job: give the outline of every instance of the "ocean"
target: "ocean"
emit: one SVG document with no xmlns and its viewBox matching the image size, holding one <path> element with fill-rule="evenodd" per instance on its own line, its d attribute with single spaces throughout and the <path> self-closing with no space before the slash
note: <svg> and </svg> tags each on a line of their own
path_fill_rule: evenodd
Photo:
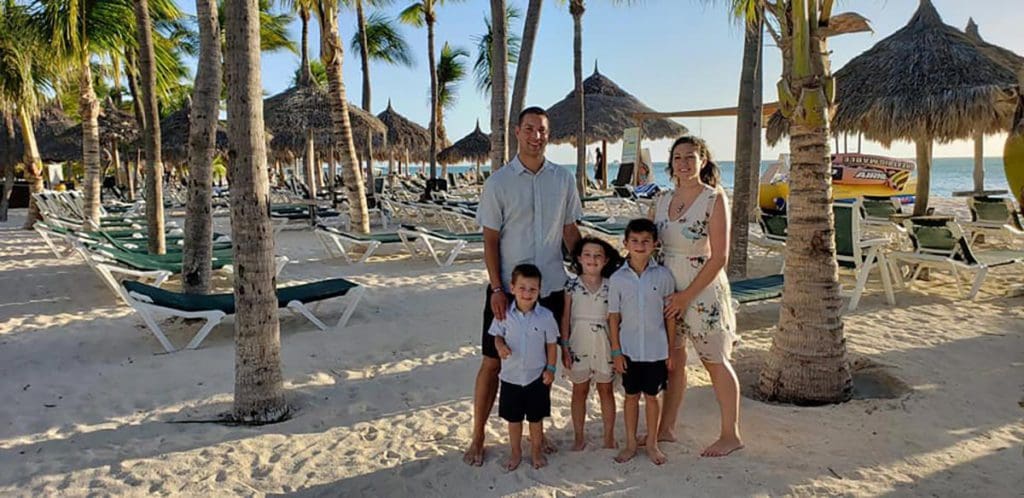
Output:
<svg viewBox="0 0 1024 498">
<path fill-rule="evenodd" d="M 950 197 L 954 191 L 969 190 L 973 188 L 973 158 L 937 158 L 933 160 L 931 183 L 931 192 L 932 196 Z M 1008 184 L 1004 173 L 1001 157 L 984 157 L 985 179 L 984 185 L 987 190 L 1008 190 Z M 733 185 L 735 164 L 731 161 L 724 161 L 719 164 L 724 187 L 729 188 Z M 672 185 L 666 170 L 667 162 L 655 162 L 655 182 L 664 186 Z M 449 172 L 465 172 L 476 168 L 471 165 L 453 165 L 448 168 Z M 613 179 L 617 170 L 617 164 L 612 164 L 608 179 Z M 762 161 L 762 172 L 775 161 Z M 588 175 L 593 178 L 593 165 L 588 165 Z M 415 172 L 420 170 L 420 166 L 413 165 L 411 170 Z M 482 170 L 488 170 L 489 166 L 482 166 Z M 574 166 L 562 165 L 569 168 L 574 168 Z"/>
</svg>

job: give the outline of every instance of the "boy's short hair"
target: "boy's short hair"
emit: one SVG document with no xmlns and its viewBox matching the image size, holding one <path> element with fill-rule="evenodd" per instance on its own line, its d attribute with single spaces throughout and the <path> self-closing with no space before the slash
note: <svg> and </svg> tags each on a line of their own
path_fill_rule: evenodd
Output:
<svg viewBox="0 0 1024 498">
<path fill-rule="evenodd" d="M 518 117 L 517 124 L 522 122 L 523 119 L 526 115 L 531 114 L 540 116 L 548 118 L 547 112 L 542 108 L 538 106 L 532 106 L 526 108 L 521 111 Z"/>
<path fill-rule="evenodd" d="M 529 263 L 517 265 L 513 270 L 511 278 L 512 283 L 515 283 L 519 277 L 538 279 L 536 280 L 540 281 L 543 279 L 539 268 L 535 265 Z"/>
<path fill-rule="evenodd" d="M 656 224 L 651 220 L 644 218 L 638 218 L 630 221 L 625 228 L 624 238 L 628 239 L 629 236 L 634 233 L 647 233 L 651 234 L 654 240 L 658 241 L 658 229 Z"/>
</svg>

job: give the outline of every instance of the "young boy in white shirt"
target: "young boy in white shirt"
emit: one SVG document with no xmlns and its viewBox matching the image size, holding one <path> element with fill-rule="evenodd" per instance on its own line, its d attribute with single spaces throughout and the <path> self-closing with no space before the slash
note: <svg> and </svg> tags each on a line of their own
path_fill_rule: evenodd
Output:
<svg viewBox="0 0 1024 498">
<path fill-rule="evenodd" d="M 511 304 L 504 320 L 494 320 L 488 332 L 495 337 L 495 345 L 501 360 L 499 410 L 499 416 L 507 421 L 511 448 L 511 454 L 505 465 L 506 470 L 515 470 L 521 462 L 522 423 L 525 418 L 529 423 L 532 462 L 534 468 L 541 468 L 547 464 L 543 449 L 543 418 L 550 416 L 550 388 L 556 369 L 556 344 L 559 333 L 558 325 L 551 311 L 537 304 L 541 286 L 541 272 L 534 264 L 524 264 L 514 267 L 511 280 L 511 292 L 515 299 Z"/>
<path fill-rule="evenodd" d="M 624 416 L 626 427 L 626 446 L 614 459 L 620 463 L 628 461 L 636 455 L 639 445 L 637 439 L 640 393 L 644 397 L 647 432 L 646 451 L 651 461 L 657 465 L 665 464 L 666 458 L 658 446 L 657 436 L 659 427 L 660 411 L 658 395 L 666 386 L 669 371 L 673 368 L 669 352 L 674 346 L 675 319 L 664 317 L 664 299 L 675 292 L 675 281 L 672 272 L 651 259 L 658 240 L 657 226 L 648 219 L 634 219 L 628 223 L 625 232 L 625 245 L 628 251 L 627 263 L 622 265 L 612 276 L 609 283 L 608 319 L 611 338 L 611 354 L 616 372 L 622 374 L 622 384 L 625 391 Z"/>
</svg>

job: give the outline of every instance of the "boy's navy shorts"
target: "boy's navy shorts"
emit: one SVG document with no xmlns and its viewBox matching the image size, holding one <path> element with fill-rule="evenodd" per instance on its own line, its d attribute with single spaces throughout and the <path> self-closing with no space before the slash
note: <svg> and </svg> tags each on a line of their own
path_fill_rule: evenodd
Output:
<svg viewBox="0 0 1024 498">
<path fill-rule="evenodd" d="M 490 304 L 490 299 L 492 291 L 489 285 L 486 290 L 484 303 L 482 336 L 481 340 L 482 352 L 484 356 L 496 359 L 500 359 L 494 340 L 494 336 L 489 334 L 489 330 L 494 317 Z M 563 311 L 564 303 L 564 291 L 556 291 L 539 300 L 539 304 L 551 311 L 556 321 L 560 324 Z M 509 293 L 508 297 L 510 304 L 514 297 Z"/>
<path fill-rule="evenodd" d="M 651 396 L 656 396 L 666 388 L 668 376 L 666 360 L 662 360 L 647 362 L 640 362 L 632 361 L 628 356 L 624 356 L 626 363 L 626 370 L 622 377 L 622 385 L 627 395 L 636 395 L 642 393 Z"/>
<path fill-rule="evenodd" d="M 550 386 L 544 384 L 542 376 L 525 386 L 521 386 L 503 381 L 500 384 L 499 409 L 499 416 L 506 421 L 514 423 L 520 423 L 525 419 L 532 423 L 539 422 L 550 415 Z"/>
</svg>

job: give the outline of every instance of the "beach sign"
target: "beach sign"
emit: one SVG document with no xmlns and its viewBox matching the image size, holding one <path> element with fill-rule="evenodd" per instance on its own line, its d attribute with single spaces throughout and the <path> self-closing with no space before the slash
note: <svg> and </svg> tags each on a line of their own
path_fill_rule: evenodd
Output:
<svg viewBox="0 0 1024 498">
<path fill-rule="evenodd" d="M 624 128 L 623 135 L 623 140 L 622 153 L 620 162 L 624 164 L 629 163 L 633 163 L 636 161 L 640 130 L 638 127 Z"/>
<path fill-rule="evenodd" d="M 875 191 L 871 194 L 893 195 L 903 190 L 909 180 L 915 166 L 913 161 L 873 155 L 848 153 L 844 154 L 835 154 L 832 159 L 832 185 L 843 185 L 863 187 L 864 191 Z"/>
</svg>

